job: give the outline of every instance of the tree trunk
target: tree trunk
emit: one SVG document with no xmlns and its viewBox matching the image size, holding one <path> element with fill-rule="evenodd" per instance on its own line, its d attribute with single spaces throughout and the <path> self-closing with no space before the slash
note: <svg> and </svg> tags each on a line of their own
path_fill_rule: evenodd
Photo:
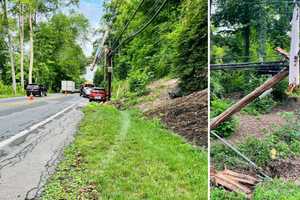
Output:
<svg viewBox="0 0 300 200">
<path fill-rule="evenodd" d="M 10 34 L 8 18 L 7 13 L 7 0 L 5 0 L 3 3 L 4 9 L 3 7 L 4 13 L 5 27 L 5 31 L 7 35 L 8 39 L 8 43 L 10 59 L 11 69 L 12 85 L 14 94 L 16 94 L 16 78 L 15 74 L 14 57 L 13 52 L 12 39 Z"/>
<path fill-rule="evenodd" d="M 29 25 L 30 31 L 29 29 L 30 41 L 30 56 L 29 71 L 29 78 L 28 83 L 31 84 L 32 84 L 32 79 L 33 63 L 34 48 L 33 45 L 33 32 L 32 17 L 32 13 L 33 12 L 29 11 Z"/>
<path fill-rule="evenodd" d="M 21 81 L 21 85 L 24 90 L 24 87 L 24 56 L 24 20 L 22 4 L 20 4 L 19 17 L 19 28 L 20 44 L 20 69 Z"/>
<path fill-rule="evenodd" d="M 250 35 L 251 29 L 250 31 L 250 26 L 249 24 L 247 25 L 246 26 L 243 31 L 244 43 L 244 54 L 245 58 L 244 61 L 247 62 L 249 61 L 250 57 Z"/>
</svg>

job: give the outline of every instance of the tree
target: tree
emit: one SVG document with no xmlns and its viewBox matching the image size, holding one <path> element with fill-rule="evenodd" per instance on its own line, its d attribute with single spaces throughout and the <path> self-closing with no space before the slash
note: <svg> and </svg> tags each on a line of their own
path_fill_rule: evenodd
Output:
<svg viewBox="0 0 300 200">
<path fill-rule="evenodd" d="M 16 77 L 15 73 L 14 58 L 13 46 L 12 41 L 9 25 L 8 17 L 7 4 L 7 0 L 3 0 L 5 1 L 2 1 L 2 5 L 4 13 L 4 31 L 7 35 L 9 51 L 10 59 L 11 71 L 12 83 L 13 91 L 16 95 Z"/>
<path fill-rule="evenodd" d="M 23 10 L 24 10 L 22 2 L 19 2 L 19 14 L 18 12 L 19 18 L 19 29 L 20 47 L 20 67 L 21 85 L 23 89 L 24 87 L 24 55 L 24 15 Z"/>
</svg>

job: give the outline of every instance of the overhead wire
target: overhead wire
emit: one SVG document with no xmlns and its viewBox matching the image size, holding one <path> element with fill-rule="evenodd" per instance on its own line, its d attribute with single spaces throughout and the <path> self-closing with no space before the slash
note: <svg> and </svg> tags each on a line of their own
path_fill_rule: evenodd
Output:
<svg viewBox="0 0 300 200">
<path fill-rule="evenodd" d="M 115 51 L 119 48 L 125 43 L 131 40 L 139 34 L 143 32 L 154 20 L 162 10 L 163 8 L 166 4 L 168 0 L 164 0 L 164 1 L 155 13 L 148 22 L 144 23 L 141 28 L 136 31 L 119 43 L 118 46 L 113 49 L 113 50 L 115 54 Z"/>
<path fill-rule="evenodd" d="M 127 19 L 127 22 L 124 27 L 120 34 L 116 40 L 117 41 L 114 41 L 112 46 L 114 49 L 114 47 L 120 40 L 125 32 L 129 26 L 131 22 L 134 18 L 136 15 L 138 11 L 141 7 L 142 5 L 145 1 L 146 0 L 141 0 L 137 7 L 134 11 L 134 12 L 129 19 L 128 21 Z"/>
</svg>

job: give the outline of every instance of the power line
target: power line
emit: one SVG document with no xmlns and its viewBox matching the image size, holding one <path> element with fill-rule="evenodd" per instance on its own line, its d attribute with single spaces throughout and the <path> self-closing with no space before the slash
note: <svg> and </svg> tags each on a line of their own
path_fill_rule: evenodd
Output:
<svg viewBox="0 0 300 200">
<path fill-rule="evenodd" d="M 139 4 L 132 15 L 131 16 L 125 25 L 119 36 L 115 42 L 113 43 L 112 47 L 113 47 L 118 43 L 128 27 L 133 19 L 137 13 L 137 12 L 140 8 L 144 2 L 146 0 L 141 0 Z"/>
<path fill-rule="evenodd" d="M 165 0 L 156 12 L 148 22 L 146 23 L 138 30 L 125 39 L 120 43 L 119 44 L 116 48 L 113 49 L 113 51 L 115 51 L 126 42 L 130 41 L 131 40 L 139 34 L 143 32 L 154 20 L 162 10 L 163 8 L 166 4 L 168 0 Z"/>
</svg>

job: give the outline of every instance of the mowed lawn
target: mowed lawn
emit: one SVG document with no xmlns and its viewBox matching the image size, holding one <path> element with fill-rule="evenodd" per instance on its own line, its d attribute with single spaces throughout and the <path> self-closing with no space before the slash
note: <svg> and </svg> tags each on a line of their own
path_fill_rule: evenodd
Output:
<svg viewBox="0 0 300 200">
<path fill-rule="evenodd" d="M 45 187 L 42 195 L 42 199 L 52 200 L 59 199 L 75 200 L 76 199 L 121 199 L 127 200 L 142 199 L 164 199 L 181 200 L 185 199 L 206 200 L 208 195 L 207 158 L 207 151 L 194 147 L 186 142 L 178 136 L 168 131 L 157 121 L 150 121 L 146 119 L 137 111 L 119 111 L 113 107 L 108 105 L 102 105 L 90 104 L 84 110 L 85 116 L 81 124 L 73 144 L 67 147 L 64 158 L 59 165 L 56 172 L 49 180 Z"/>
</svg>

